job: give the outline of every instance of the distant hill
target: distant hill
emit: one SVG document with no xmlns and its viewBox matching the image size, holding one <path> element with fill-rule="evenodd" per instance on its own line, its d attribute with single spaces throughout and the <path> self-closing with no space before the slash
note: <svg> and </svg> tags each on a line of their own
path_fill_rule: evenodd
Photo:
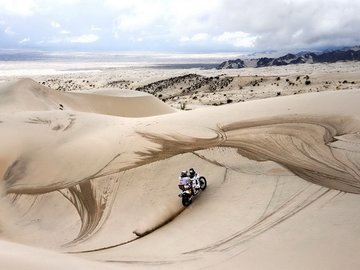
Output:
<svg viewBox="0 0 360 270">
<path fill-rule="evenodd" d="M 237 69 L 246 67 L 246 66 L 243 60 L 239 59 L 235 59 L 237 60 L 229 60 L 222 63 L 216 68 L 218 69 Z"/>
<path fill-rule="evenodd" d="M 277 66 L 281 66 L 294 64 L 313 63 L 333 63 L 339 61 L 360 61 L 360 46 L 354 46 L 354 47 L 324 52 L 322 53 L 303 52 L 296 54 L 287 54 L 283 56 L 276 58 L 270 58 L 264 57 L 255 59 L 241 60 L 243 59 L 229 60 L 221 63 L 216 69 L 236 69 L 248 67 L 258 67 Z"/>
</svg>

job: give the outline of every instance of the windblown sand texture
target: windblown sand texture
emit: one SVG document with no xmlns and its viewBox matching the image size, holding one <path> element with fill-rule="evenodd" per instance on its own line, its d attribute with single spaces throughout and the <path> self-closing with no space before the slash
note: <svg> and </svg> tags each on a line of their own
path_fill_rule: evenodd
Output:
<svg viewBox="0 0 360 270">
<path fill-rule="evenodd" d="M 208 107 L 190 111 L 175 110 L 151 95 L 134 91 L 124 91 L 120 96 L 110 89 L 86 94 L 55 91 L 28 78 L 2 85 L 0 91 L 0 169 L 1 185 L 0 224 L 0 269 L 272 269 L 359 269 L 360 231 L 360 93 L 358 89 L 343 91 L 330 91 L 263 99 L 215 107 Z M 208 187 L 192 205 L 184 209 L 178 197 L 177 177 L 180 171 L 192 167 L 207 178 Z"/>
</svg>

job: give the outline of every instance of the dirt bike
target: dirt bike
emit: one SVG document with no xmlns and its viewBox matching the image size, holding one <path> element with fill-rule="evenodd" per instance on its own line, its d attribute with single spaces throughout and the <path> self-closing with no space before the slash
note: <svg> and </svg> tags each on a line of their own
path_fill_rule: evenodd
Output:
<svg viewBox="0 0 360 270">
<path fill-rule="evenodd" d="M 205 190 L 207 186 L 207 182 L 205 178 L 205 177 L 197 175 L 192 179 L 190 180 L 191 182 L 191 184 L 189 188 L 183 191 L 179 194 L 179 197 L 182 198 L 182 203 L 185 207 L 189 206 L 192 202 L 201 192 L 201 191 Z"/>
</svg>

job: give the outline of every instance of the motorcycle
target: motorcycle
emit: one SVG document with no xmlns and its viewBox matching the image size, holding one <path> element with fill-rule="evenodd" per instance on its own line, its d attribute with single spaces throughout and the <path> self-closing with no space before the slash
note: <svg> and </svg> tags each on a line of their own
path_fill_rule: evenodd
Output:
<svg viewBox="0 0 360 270">
<path fill-rule="evenodd" d="M 200 176 L 198 174 L 196 175 L 195 175 L 193 179 L 189 180 L 191 181 L 191 184 L 189 188 L 183 191 L 179 194 L 179 196 L 182 200 L 182 204 L 186 207 L 190 205 L 195 198 L 201 193 L 201 191 L 205 190 L 207 186 L 207 182 L 205 178 L 206 177 Z"/>
</svg>

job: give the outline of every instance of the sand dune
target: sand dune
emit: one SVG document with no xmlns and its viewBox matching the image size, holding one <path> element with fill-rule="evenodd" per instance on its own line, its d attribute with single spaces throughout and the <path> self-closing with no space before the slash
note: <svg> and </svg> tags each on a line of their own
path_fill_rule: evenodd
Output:
<svg viewBox="0 0 360 270">
<path fill-rule="evenodd" d="M 175 111 L 151 95 L 142 92 L 125 90 L 119 91 L 112 89 L 99 90 L 91 95 L 76 92 L 59 92 L 46 87 L 30 79 L 22 79 L 20 81 L 7 85 L 0 90 L 2 98 L 0 102 L 0 112 L 37 111 L 68 110 L 72 111 L 87 112 L 127 117 L 142 117 L 168 113 Z"/>
<path fill-rule="evenodd" d="M 72 256 L 48 252 L 49 266 L 56 261 L 65 266 L 80 265 L 87 269 L 99 269 L 98 260 L 109 268 L 142 269 L 220 269 L 246 268 L 252 269 L 357 269 L 360 265 L 357 255 L 359 250 L 360 218 L 358 207 L 360 200 L 360 111 L 358 90 L 324 92 L 251 101 L 245 103 L 176 112 L 150 95 L 118 97 L 111 91 L 84 94 L 56 92 L 30 80 L 23 80 L 1 88 L 0 115 L 0 171 L 2 191 L 1 219 L 1 246 L 18 250 L 24 262 L 38 270 L 42 258 L 25 256 L 23 252 L 30 254 L 43 254 L 35 246 L 72 254 Z M 178 197 L 177 179 L 179 171 L 193 167 L 208 178 L 208 189 L 187 209 L 183 208 Z M 0 266 L 10 269 L 22 269 L 22 264 L 0 251 Z M 27 246 L 18 246 L 12 242 L 19 242 Z"/>
</svg>

